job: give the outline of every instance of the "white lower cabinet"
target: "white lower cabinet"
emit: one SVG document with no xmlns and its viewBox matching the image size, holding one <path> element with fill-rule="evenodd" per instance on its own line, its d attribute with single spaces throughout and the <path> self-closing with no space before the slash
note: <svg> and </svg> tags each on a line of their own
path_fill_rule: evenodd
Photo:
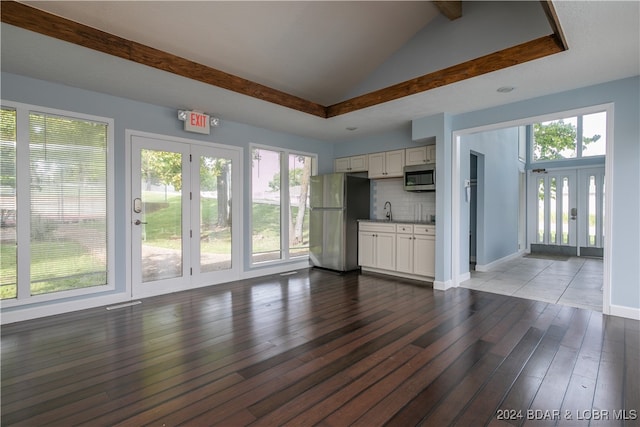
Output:
<svg viewBox="0 0 640 427">
<path fill-rule="evenodd" d="M 360 223 L 358 247 L 358 262 L 361 267 L 368 267 L 389 270 L 395 269 L 395 224 Z"/>
<path fill-rule="evenodd" d="M 422 280 L 428 278 L 432 279 L 435 275 L 435 227 L 431 225 L 417 224 L 402 224 L 367 222 L 360 222 L 359 241 L 359 264 L 363 269 Z"/>
<path fill-rule="evenodd" d="M 426 276 L 435 277 L 435 235 L 418 235 L 414 235 L 413 246 L 413 273 L 416 274 Z"/>
</svg>

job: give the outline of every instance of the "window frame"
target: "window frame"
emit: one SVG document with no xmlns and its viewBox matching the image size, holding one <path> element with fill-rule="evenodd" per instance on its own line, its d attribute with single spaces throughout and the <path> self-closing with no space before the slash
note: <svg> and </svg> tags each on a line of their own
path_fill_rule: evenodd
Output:
<svg viewBox="0 0 640 427">
<path fill-rule="evenodd" d="M 30 266 L 31 266 L 30 221 L 17 220 L 16 228 L 17 254 L 17 281 L 16 298 L 0 300 L 0 305 L 4 308 L 59 300 L 111 291 L 115 290 L 115 204 L 114 142 L 115 138 L 114 119 L 77 112 L 45 107 L 1 99 L 0 104 L 3 108 L 14 109 L 16 114 L 16 212 L 20 212 L 20 218 L 30 218 L 31 210 L 30 170 L 29 117 L 31 113 L 37 113 L 74 119 L 102 123 L 107 126 L 106 169 L 106 180 L 107 188 L 106 195 L 107 277 L 106 284 L 42 294 L 31 295 Z"/>
<path fill-rule="evenodd" d="M 583 117 L 589 115 L 600 113 L 606 113 L 604 135 L 607 138 L 607 128 L 609 125 L 609 116 L 611 112 L 603 105 L 561 112 L 556 113 L 536 118 L 527 127 L 531 130 L 528 133 L 528 148 L 527 152 L 529 165 L 541 165 L 557 163 L 557 164 L 588 161 L 592 159 L 596 161 L 600 161 L 606 157 L 606 154 L 589 156 L 583 156 L 583 151 L 581 142 L 583 137 Z M 567 119 L 576 117 L 576 136 L 575 147 L 576 157 L 557 159 L 552 159 L 534 160 L 534 154 L 535 146 L 534 123 L 540 123 Z M 606 140 L 606 145 L 610 142 Z"/>
<path fill-rule="evenodd" d="M 313 153 L 253 143 L 249 143 L 250 168 L 249 187 L 249 205 L 251 205 L 249 223 L 249 264 L 251 268 L 269 266 L 308 259 L 308 255 L 297 256 L 293 257 L 290 256 L 288 218 L 290 207 L 289 176 L 289 155 L 296 155 L 312 157 L 311 177 L 317 174 L 318 155 Z M 281 183 L 280 204 L 280 248 L 281 256 L 279 259 L 255 262 L 253 259 L 253 187 L 253 151 L 256 149 L 268 150 L 280 153 L 280 179 Z"/>
</svg>

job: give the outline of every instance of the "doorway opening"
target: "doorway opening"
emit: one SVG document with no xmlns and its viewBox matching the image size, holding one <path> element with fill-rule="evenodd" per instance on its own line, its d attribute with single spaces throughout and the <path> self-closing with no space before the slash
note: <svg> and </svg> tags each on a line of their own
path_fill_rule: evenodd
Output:
<svg viewBox="0 0 640 427">
<path fill-rule="evenodd" d="M 588 307 L 609 314 L 611 273 L 609 263 L 611 254 L 606 242 L 611 226 L 608 222 L 611 200 L 606 191 L 605 168 L 610 166 L 609 154 L 612 149 L 612 105 L 604 105 L 562 113 L 578 124 L 573 140 L 575 145 L 574 149 L 560 148 L 555 159 L 543 159 L 533 142 L 534 123 L 567 128 L 557 114 L 454 132 L 453 137 L 453 185 L 452 204 L 454 215 L 452 223 L 452 274 L 455 285 L 483 290 L 484 283 L 500 284 L 503 289 L 484 290 L 562 304 Z M 520 198 L 513 210 L 516 216 L 518 235 L 509 239 L 514 241 L 512 250 L 506 255 L 483 258 L 482 236 L 484 224 L 481 220 L 483 213 L 479 205 L 482 192 L 490 205 L 497 205 L 493 184 L 482 190 L 480 172 L 476 177 L 476 187 L 472 185 L 474 168 L 479 160 L 476 153 L 469 154 L 467 138 L 515 127 L 525 128 L 528 143 L 519 158 L 523 165 L 514 181 L 519 189 Z M 541 290 L 546 284 L 548 289 L 552 281 L 560 294 L 553 301 Z M 597 300 L 586 298 L 586 290 L 599 293 Z M 594 130 L 593 126 L 598 120 L 602 124 L 600 130 Z M 503 234 L 502 230 L 494 229 L 488 232 Z M 493 167 L 487 166 L 487 173 L 492 173 Z M 475 253 L 475 272 L 473 257 Z"/>
</svg>

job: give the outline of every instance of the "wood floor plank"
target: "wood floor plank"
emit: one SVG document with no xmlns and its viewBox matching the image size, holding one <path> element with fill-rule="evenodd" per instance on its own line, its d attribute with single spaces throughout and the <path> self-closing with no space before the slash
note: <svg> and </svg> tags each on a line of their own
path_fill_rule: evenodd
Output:
<svg viewBox="0 0 640 427">
<path fill-rule="evenodd" d="M 273 275 L 144 299 L 141 304 L 114 311 L 98 308 L 3 326 L 1 332 L 1 426 L 17 426 L 264 425 L 427 425 L 556 425 L 556 420 L 525 420 L 497 419 L 496 410 L 507 406 L 533 410 L 590 411 L 617 410 L 615 420 L 590 420 L 592 426 L 637 424 L 640 395 L 640 321 L 610 317 L 600 313 L 461 288 L 441 292 L 409 280 L 354 273 L 341 275 L 309 268 L 289 276 Z"/>
</svg>

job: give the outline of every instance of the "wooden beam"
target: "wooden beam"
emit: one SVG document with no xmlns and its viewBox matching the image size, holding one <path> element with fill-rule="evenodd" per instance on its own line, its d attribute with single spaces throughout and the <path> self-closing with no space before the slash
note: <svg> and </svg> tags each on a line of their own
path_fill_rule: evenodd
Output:
<svg viewBox="0 0 640 427">
<path fill-rule="evenodd" d="M 434 1 L 432 2 L 436 5 L 440 12 L 450 20 L 454 20 L 460 18 L 462 15 L 462 0 L 454 0 Z"/>
<path fill-rule="evenodd" d="M 334 117 L 436 88 L 557 53 L 567 49 L 553 6 L 550 1 L 540 0 L 552 24 L 554 34 L 537 39 L 400 83 L 326 107 L 321 105 L 260 84 L 136 42 L 122 38 L 14 1 L 2 1 L 0 12 L 2 22 L 138 63 L 248 96 L 323 118 Z"/>
<path fill-rule="evenodd" d="M 426 91 L 495 71 L 537 59 L 563 51 L 561 44 L 555 35 L 549 35 L 471 60 L 400 83 L 329 106 L 326 117 L 333 117 Z"/>
<path fill-rule="evenodd" d="M 208 84 L 306 113 L 326 118 L 326 107 L 321 105 L 228 73 L 203 65 L 175 55 L 129 40 L 105 32 L 35 8 L 13 1 L 2 1 L 0 12 L 2 22 L 118 57 Z"/>
<path fill-rule="evenodd" d="M 556 12 L 551 0 L 540 0 L 540 3 L 546 15 L 553 32 L 557 37 L 563 46 L 563 50 L 568 50 L 568 45 L 560 25 L 559 19 Z"/>
</svg>

